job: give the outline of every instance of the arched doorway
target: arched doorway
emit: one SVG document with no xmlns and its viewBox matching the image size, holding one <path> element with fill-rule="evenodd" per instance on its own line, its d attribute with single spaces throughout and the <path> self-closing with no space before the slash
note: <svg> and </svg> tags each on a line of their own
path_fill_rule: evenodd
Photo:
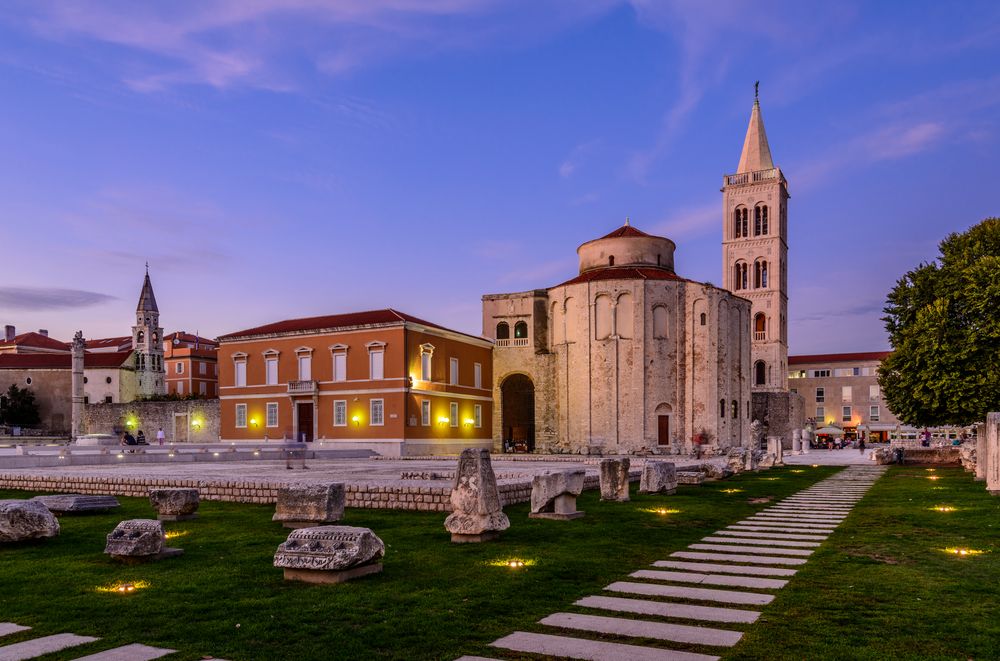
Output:
<svg viewBox="0 0 1000 661">
<path fill-rule="evenodd" d="M 505 378 L 501 385 L 502 427 L 502 437 L 505 451 L 513 450 L 523 452 L 533 452 L 535 447 L 535 431 L 534 426 L 535 406 L 534 385 L 530 378 L 522 374 L 515 374 Z"/>
<path fill-rule="evenodd" d="M 762 361 L 756 361 L 754 368 L 754 386 L 762 386 L 766 385 L 766 364 Z"/>
</svg>

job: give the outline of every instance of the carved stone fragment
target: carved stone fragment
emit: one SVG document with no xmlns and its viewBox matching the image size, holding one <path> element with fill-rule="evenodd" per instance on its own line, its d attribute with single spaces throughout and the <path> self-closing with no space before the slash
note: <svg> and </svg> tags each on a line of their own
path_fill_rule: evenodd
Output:
<svg viewBox="0 0 1000 661">
<path fill-rule="evenodd" d="M 165 536 L 162 521 L 149 519 L 133 519 L 120 522 L 112 532 L 107 535 L 107 541 L 104 553 L 119 561 L 130 562 L 156 560 L 181 554 L 182 549 L 173 549 L 165 547 Z"/>
<path fill-rule="evenodd" d="M 506 530 L 510 524 L 508 517 L 503 513 L 495 476 L 488 451 L 480 448 L 468 448 L 463 451 L 460 457 L 450 497 L 453 512 L 446 518 L 445 527 L 452 534 L 452 542 L 477 542 L 495 539 L 501 531 Z"/>
<path fill-rule="evenodd" d="M 273 561 L 275 567 L 284 569 L 284 579 L 314 583 L 338 583 L 365 575 L 380 572 L 382 568 L 381 560 L 385 551 L 384 542 L 369 529 L 349 526 L 316 526 L 294 530 L 278 547 Z"/>
<path fill-rule="evenodd" d="M 543 518 L 559 520 L 567 520 L 582 517 L 585 513 L 576 509 L 576 499 L 583 490 L 585 475 L 585 470 L 574 470 L 542 473 L 534 476 L 532 482 L 530 518 Z"/>
<path fill-rule="evenodd" d="M 25 540 L 52 538 L 59 534 L 60 526 L 54 515 L 40 502 L 32 500 L 0 500 L 0 543 L 27 541 Z"/>
<path fill-rule="evenodd" d="M 325 484 L 295 484 L 282 487 L 278 490 L 276 510 L 272 520 L 281 522 L 286 528 L 300 528 L 335 523 L 343 518 L 345 502 L 345 488 L 343 483 L 329 483 Z"/>
<path fill-rule="evenodd" d="M 162 521 L 179 521 L 197 518 L 197 512 L 200 502 L 198 490 L 193 488 L 177 489 L 150 489 L 149 494 L 150 503 L 157 512 L 157 518 Z"/>
<path fill-rule="evenodd" d="M 674 463 L 661 461 L 647 461 L 642 472 L 640 482 L 640 493 L 647 494 L 658 493 L 671 494 L 675 493 L 678 482 L 676 467 Z"/>
<path fill-rule="evenodd" d="M 600 480 L 601 500 L 623 502 L 629 501 L 629 474 L 630 460 L 626 458 L 615 459 L 607 458 L 600 461 Z"/>
<path fill-rule="evenodd" d="M 57 494 L 37 496 L 31 500 L 40 502 L 56 515 L 94 512 L 103 512 L 121 506 L 114 496 L 102 495 L 67 494 Z"/>
</svg>

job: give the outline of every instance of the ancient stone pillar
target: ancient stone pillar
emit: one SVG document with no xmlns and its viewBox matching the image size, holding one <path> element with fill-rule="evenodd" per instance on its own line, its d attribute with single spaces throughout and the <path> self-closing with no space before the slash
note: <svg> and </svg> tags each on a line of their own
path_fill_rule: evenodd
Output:
<svg viewBox="0 0 1000 661">
<path fill-rule="evenodd" d="M 793 455 L 802 453 L 802 430 L 798 429 L 793 430 L 792 443 L 792 453 Z"/>
<path fill-rule="evenodd" d="M 86 433 L 84 422 L 84 401 L 85 397 L 84 386 L 84 365 L 85 343 L 82 331 L 77 331 L 74 336 L 71 351 L 71 440 L 75 442 L 78 438 Z"/>
<path fill-rule="evenodd" d="M 630 460 L 626 458 L 617 459 L 607 458 L 600 461 L 600 482 L 601 500 L 623 502 L 629 501 L 629 476 Z"/>
<path fill-rule="evenodd" d="M 568 520 L 582 517 L 585 513 L 576 509 L 576 500 L 584 488 L 585 471 L 581 469 L 557 472 L 547 472 L 533 477 L 532 485 L 530 518 L 544 518 L 558 520 Z"/>
<path fill-rule="evenodd" d="M 1000 412 L 992 412 L 987 414 L 986 427 L 986 447 L 987 464 L 985 470 L 986 474 L 987 490 L 993 495 L 1000 495 Z"/>
<path fill-rule="evenodd" d="M 976 456 L 975 481 L 985 481 L 988 462 L 988 454 L 986 436 L 986 426 L 981 423 L 977 425 L 977 439 Z"/>
<path fill-rule="evenodd" d="M 678 484 L 675 464 L 671 462 L 655 461 L 647 461 L 644 465 L 640 480 L 640 493 L 647 494 L 658 493 L 671 494 L 675 493 Z"/>
<path fill-rule="evenodd" d="M 495 475 L 491 463 L 489 451 L 481 448 L 467 448 L 461 453 L 452 488 L 450 499 L 453 511 L 445 520 L 445 527 L 451 534 L 452 542 L 461 543 L 486 541 L 496 539 L 502 531 L 510 527 L 509 519 L 503 512 Z"/>
<path fill-rule="evenodd" d="M 767 450 L 769 454 L 773 455 L 774 459 L 774 465 L 783 465 L 783 441 L 781 437 L 775 436 L 769 436 L 767 439 Z"/>
<path fill-rule="evenodd" d="M 806 454 L 810 453 L 811 449 L 811 444 L 813 437 L 813 433 L 811 429 L 806 429 L 802 431 L 802 453 Z"/>
</svg>

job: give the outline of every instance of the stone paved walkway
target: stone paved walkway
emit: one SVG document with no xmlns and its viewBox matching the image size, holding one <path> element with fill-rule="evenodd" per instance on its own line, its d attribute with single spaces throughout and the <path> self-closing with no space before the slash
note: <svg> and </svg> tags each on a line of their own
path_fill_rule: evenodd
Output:
<svg viewBox="0 0 1000 661">
<path fill-rule="evenodd" d="M 12 623 L 0 622 L 0 661 L 22 661 L 43 656 L 82 645 L 99 641 L 99 638 L 66 633 L 31 638 L 17 643 L 4 644 L 3 637 L 30 630 L 30 627 L 22 626 Z M 140 644 L 130 644 L 105 650 L 80 657 L 74 657 L 74 661 L 150 661 L 173 653 L 177 650 L 153 647 Z M 211 659 L 207 661 L 224 661 L 220 659 Z"/>
<path fill-rule="evenodd" d="M 661 561 L 653 562 L 653 569 L 642 569 L 629 574 L 629 580 L 615 582 L 605 587 L 605 594 L 583 597 L 572 606 L 602 611 L 603 615 L 568 612 L 555 613 L 539 621 L 552 632 L 540 633 L 518 631 L 492 642 L 493 647 L 507 652 L 597 661 L 708 661 L 740 640 L 743 632 L 724 628 L 725 623 L 754 623 L 761 613 L 750 606 L 763 606 L 774 600 L 774 592 L 782 588 L 845 517 L 886 468 L 877 466 L 854 465 L 744 520 L 720 530 Z M 669 649 L 670 642 L 700 646 L 706 653 Z M 458 661 L 484 661 L 483 657 L 464 656 Z M 597 639 L 600 634 L 615 636 L 615 641 Z M 623 614 L 644 616 L 640 620 Z"/>
</svg>

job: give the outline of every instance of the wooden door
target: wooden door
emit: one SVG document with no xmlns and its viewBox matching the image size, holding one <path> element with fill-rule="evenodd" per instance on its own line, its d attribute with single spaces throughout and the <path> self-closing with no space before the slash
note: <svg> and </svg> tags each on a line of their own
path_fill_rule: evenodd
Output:
<svg viewBox="0 0 1000 661">
<path fill-rule="evenodd" d="M 298 429 L 295 441 L 313 442 L 313 407 L 312 403 L 297 403 L 297 410 Z"/>
<path fill-rule="evenodd" d="M 669 415 L 658 415 L 658 445 L 670 445 L 669 432 L 670 432 L 669 425 Z"/>
</svg>

